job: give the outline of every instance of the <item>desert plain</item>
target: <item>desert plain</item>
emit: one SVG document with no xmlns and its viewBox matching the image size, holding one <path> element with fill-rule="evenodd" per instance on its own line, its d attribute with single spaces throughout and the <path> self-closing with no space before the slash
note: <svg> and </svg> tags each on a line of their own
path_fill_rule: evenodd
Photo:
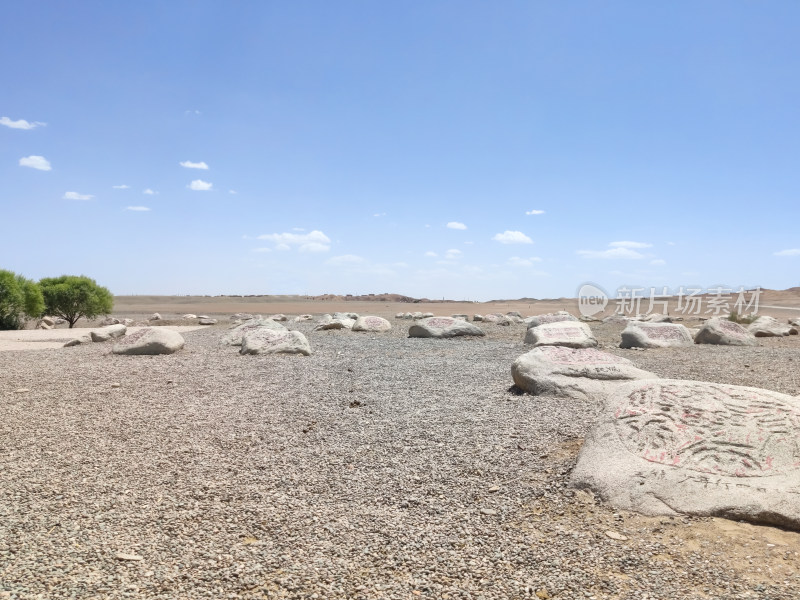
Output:
<svg viewBox="0 0 800 600">
<path fill-rule="evenodd" d="M 394 319 L 397 312 L 420 311 L 439 315 L 519 312 L 525 316 L 565 310 L 578 315 L 577 300 L 428 303 L 286 297 L 117 297 L 113 315 L 143 321 L 158 311 L 162 326 L 182 328 L 186 346 L 174 355 L 118 357 L 105 342 L 61 348 L 74 330 L 3 332 L 0 343 L 0 598 L 588 598 L 603 599 L 752 598 L 791 599 L 800 597 L 800 532 L 718 518 L 644 515 L 615 509 L 590 492 L 569 487 L 569 479 L 584 438 L 598 416 L 595 402 L 524 394 L 512 386 L 509 366 L 525 351 L 525 325 L 481 323 L 485 338 L 409 339 L 409 321 Z M 639 350 L 619 349 L 621 323 L 590 323 L 600 347 L 662 377 L 758 387 L 795 396 L 800 394 L 800 336 L 762 338 L 752 347 L 708 346 Z M 390 332 L 314 331 L 314 321 L 286 324 L 308 336 L 312 356 L 244 355 L 220 343 L 234 313 L 319 315 L 338 311 L 382 316 L 393 322 Z M 759 312 L 784 320 L 800 316 L 800 289 L 763 293 Z M 218 324 L 201 327 L 181 316 L 187 312 L 218 318 Z M 699 326 L 702 314 L 683 317 L 687 327 Z"/>
</svg>

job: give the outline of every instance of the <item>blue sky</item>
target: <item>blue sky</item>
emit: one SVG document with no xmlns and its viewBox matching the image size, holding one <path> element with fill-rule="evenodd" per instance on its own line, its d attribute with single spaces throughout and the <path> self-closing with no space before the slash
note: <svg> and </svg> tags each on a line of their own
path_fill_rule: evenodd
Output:
<svg viewBox="0 0 800 600">
<path fill-rule="evenodd" d="M 85 273 L 118 294 L 172 294 L 395 293 L 461 299 L 574 296 L 582 282 L 594 282 L 613 292 L 619 286 L 756 286 L 782 288 L 799 285 L 800 42 L 796 30 L 800 9 L 796 2 L 355 2 L 175 2 L 45 2 L 7 4 L 0 26 L 3 83 L 0 89 L 0 266 L 32 278 Z"/>
</svg>

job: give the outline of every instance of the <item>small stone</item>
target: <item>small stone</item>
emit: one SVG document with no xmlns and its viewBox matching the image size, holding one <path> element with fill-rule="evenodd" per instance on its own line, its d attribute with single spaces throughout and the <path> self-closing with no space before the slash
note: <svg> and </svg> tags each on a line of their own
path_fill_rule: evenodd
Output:
<svg viewBox="0 0 800 600">
<path fill-rule="evenodd" d="M 115 556 L 116 560 L 127 561 L 140 561 L 144 558 L 135 554 L 118 552 Z"/>
<path fill-rule="evenodd" d="M 481 514 L 493 516 L 493 515 L 497 515 L 497 511 L 493 509 L 482 508 L 484 509 L 480 509 Z"/>
<path fill-rule="evenodd" d="M 111 388 L 120 388 L 121 386 L 121 384 L 119 383 L 112 383 L 111 386 Z"/>
<path fill-rule="evenodd" d="M 26 393 L 30 391 L 30 389 L 28 388 L 19 388 L 14 391 L 14 393 L 20 394 L 21 393 Z"/>
<path fill-rule="evenodd" d="M 541 600 L 547 600 L 551 598 L 546 588 L 542 588 L 542 589 L 536 591 L 535 593 L 536 597 L 540 599 Z"/>
<path fill-rule="evenodd" d="M 614 531 L 609 530 L 605 532 L 606 536 L 612 539 L 620 541 L 627 541 L 628 539 L 627 537 L 621 534 Z"/>
<path fill-rule="evenodd" d="M 499 491 L 501 489 L 497 486 L 493 486 L 488 489 L 489 494 L 490 493 L 494 493 Z"/>
</svg>

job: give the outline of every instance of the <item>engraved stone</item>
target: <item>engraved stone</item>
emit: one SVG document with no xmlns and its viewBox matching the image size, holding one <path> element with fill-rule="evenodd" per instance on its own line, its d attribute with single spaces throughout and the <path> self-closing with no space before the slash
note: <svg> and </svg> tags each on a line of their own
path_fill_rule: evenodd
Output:
<svg viewBox="0 0 800 600">
<path fill-rule="evenodd" d="M 587 437 L 572 476 L 572 486 L 592 489 L 616 507 L 648 514 L 686 514 L 723 517 L 800 529 L 800 398 L 756 388 L 679 380 L 654 380 L 622 384 L 609 395 L 598 423 Z"/>
<path fill-rule="evenodd" d="M 284 326 L 270 319 L 251 319 L 235 327 L 226 334 L 222 340 L 222 344 L 226 345 L 241 346 L 244 334 L 261 327 L 279 331 L 287 331 Z"/>
<path fill-rule="evenodd" d="M 148 355 L 171 354 L 181 349 L 185 342 L 181 334 L 177 332 L 164 327 L 145 327 L 118 339 L 112 348 L 112 353 L 120 355 Z"/>
<path fill-rule="evenodd" d="M 416 323 L 409 328 L 409 337 L 436 338 L 448 338 L 460 336 L 484 336 L 485 334 L 481 329 L 473 324 L 463 320 L 450 317 L 433 317 L 421 320 Z"/>
<path fill-rule="evenodd" d="M 311 349 L 308 341 L 304 335 L 297 331 L 282 331 L 260 327 L 247 332 L 243 335 L 240 354 L 301 354 L 307 356 L 311 354 Z"/>
<path fill-rule="evenodd" d="M 621 348 L 659 348 L 688 346 L 694 343 L 692 336 L 686 327 L 680 324 L 649 322 L 639 322 L 631 321 L 621 334 Z"/>
<path fill-rule="evenodd" d="M 578 319 L 566 311 L 560 311 L 558 312 L 545 314 L 529 317 L 524 320 L 528 327 L 529 328 L 535 327 L 544 324 L 567 321 L 578 321 Z"/>
<path fill-rule="evenodd" d="M 539 325 L 527 330 L 524 342 L 535 346 L 550 345 L 563 346 L 573 348 L 588 348 L 597 346 L 597 341 L 593 335 L 589 326 L 585 323 L 576 320 L 574 321 L 563 321 Z"/>
<path fill-rule="evenodd" d="M 641 379 L 656 379 L 656 375 L 637 368 L 627 359 L 592 348 L 580 349 L 573 349 L 560 346 L 540 346 L 521 356 L 513 363 L 511 371 L 514 382 L 517 387 L 534 395 L 543 395 L 600 401 L 608 393 L 621 383 Z"/>
<path fill-rule="evenodd" d="M 391 330 L 391 323 L 387 320 L 378 316 L 361 316 L 356 319 L 352 327 L 352 330 L 358 332 L 385 332 Z"/>
<path fill-rule="evenodd" d="M 714 317 L 705 322 L 698 333 L 694 337 L 695 343 L 702 344 L 734 345 L 743 346 L 755 345 L 756 341 L 754 336 L 739 324 L 722 317 Z"/>
</svg>

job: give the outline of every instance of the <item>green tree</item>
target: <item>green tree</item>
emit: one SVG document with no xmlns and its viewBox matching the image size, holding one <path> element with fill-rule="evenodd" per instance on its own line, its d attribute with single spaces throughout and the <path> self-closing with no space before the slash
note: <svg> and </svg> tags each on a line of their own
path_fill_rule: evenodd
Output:
<svg viewBox="0 0 800 600">
<path fill-rule="evenodd" d="M 0 270 L 0 330 L 22 329 L 27 318 L 35 318 L 41 316 L 44 309 L 44 302 L 40 287 L 34 282 L 7 270 Z"/>
<path fill-rule="evenodd" d="M 55 278 L 45 278 L 39 281 L 44 299 L 46 313 L 66 319 L 71 329 L 81 317 L 92 319 L 100 315 L 106 315 L 110 313 L 113 307 L 113 296 L 107 288 L 100 286 L 92 279 L 85 276 L 73 276 L 63 275 Z"/>
</svg>

